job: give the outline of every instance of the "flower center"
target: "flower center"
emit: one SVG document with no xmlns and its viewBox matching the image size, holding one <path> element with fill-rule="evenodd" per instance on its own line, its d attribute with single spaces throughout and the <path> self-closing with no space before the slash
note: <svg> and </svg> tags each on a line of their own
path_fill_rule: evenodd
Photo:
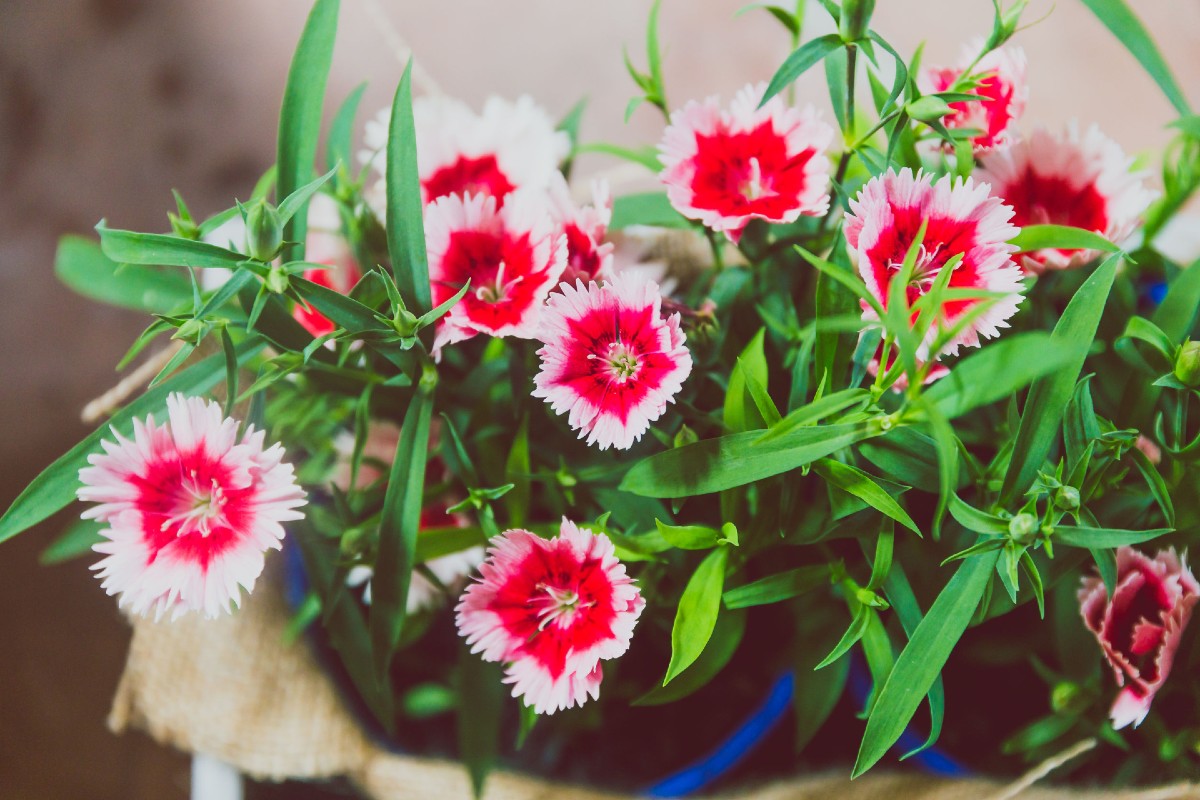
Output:
<svg viewBox="0 0 1200 800">
<path fill-rule="evenodd" d="M 519 276 L 507 282 L 503 281 L 506 265 L 504 261 L 500 261 L 494 280 L 489 284 L 484 285 L 477 289 L 475 293 L 478 300 L 491 304 L 503 302 L 507 298 L 510 291 L 518 284 L 523 281 L 524 276 Z"/>
<path fill-rule="evenodd" d="M 635 378 L 640 371 L 641 366 L 635 352 L 619 340 L 607 345 L 606 351 L 603 355 L 591 354 L 587 355 L 589 360 L 602 360 L 612 380 L 619 384 L 623 384 Z"/>
<path fill-rule="evenodd" d="M 910 279 L 909 285 L 914 287 L 923 292 L 928 290 L 936 278 L 941 266 L 937 259 L 944 243 L 940 242 L 930 251 L 924 244 L 920 244 Z M 903 259 L 897 260 L 893 259 L 888 261 L 888 267 L 898 272 L 903 269 Z"/>
<path fill-rule="evenodd" d="M 176 497 L 176 508 L 174 513 L 167 516 L 161 527 L 162 532 L 176 526 L 175 536 L 180 537 L 198 531 L 203 538 L 212 534 L 213 523 L 224 519 L 224 509 L 228 499 L 215 477 L 207 487 L 200 481 L 197 471 L 193 469 L 183 474 Z"/>
<path fill-rule="evenodd" d="M 750 157 L 749 162 L 749 169 L 740 185 L 738 190 L 742 197 L 749 201 L 760 199 L 766 192 L 762 177 L 761 167 L 757 157 Z"/>
<path fill-rule="evenodd" d="M 594 603 L 580 603 L 580 598 L 577 591 L 569 589 L 562 589 L 542 583 L 537 587 L 546 594 L 542 596 L 533 598 L 532 603 L 539 603 L 543 606 L 537 612 L 539 631 L 544 630 L 550 624 L 560 620 L 562 625 L 570 625 L 578 611 L 591 607 Z"/>
</svg>

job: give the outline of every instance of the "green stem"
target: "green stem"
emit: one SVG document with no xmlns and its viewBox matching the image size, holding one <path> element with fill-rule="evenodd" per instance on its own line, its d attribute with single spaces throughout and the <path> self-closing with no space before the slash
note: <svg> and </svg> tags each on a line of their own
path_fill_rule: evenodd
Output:
<svg viewBox="0 0 1200 800">
<path fill-rule="evenodd" d="M 835 188 L 840 187 L 849 165 L 849 159 L 855 147 L 851 142 L 855 125 L 855 95 L 857 52 L 857 48 L 855 44 L 849 42 L 846 46 L 847 53 L 846 70 L 846 126 L 843 131 L 844 146 L 833 181 Z M 818 230 L 818 235 L 825 232 L 835 212 L 837 205 L 832 203 L 829 212 L 823 217 Z"/>
</svg>

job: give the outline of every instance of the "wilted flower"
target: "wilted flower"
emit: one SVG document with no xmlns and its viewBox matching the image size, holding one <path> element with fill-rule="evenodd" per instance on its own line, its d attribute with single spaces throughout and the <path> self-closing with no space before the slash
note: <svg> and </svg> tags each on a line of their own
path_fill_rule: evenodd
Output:
<svg viewBox="0 0 1200 800">
<path fill-rule="evenodd" d="M 433 304 L 438 305 L 450 299 L 470 280 L 470 290 L 445 316 L 438 329 L 434 344 L 435 355 L 446 344 L 462 341 L 481 333 L 499 337 L 534 338 L 547 294 L 557 282 L 566 265 L 566 237 L 556 233 L 543 201 L 535 192 L 514 192 L 502 209 L 497 209 L 495 198 L 484 195 L 450 195 L 437 200 L 427 208 L 425 226 Z"/>
<path fill-rule="evenodd" d="M 211 618 L 241 602 L 239 586 L 250 592 L 264 565 L 264 552 L 269 548 L 280 549 L 284 522 L 304 517 L 296 508 L 305 504 L 305 492 L 296 484 L 292 466 L 281 461 L 285 451 L 278 443 L 264 450 L 264 433 L 249 427 L 238 441 L 238 421 L 223 417 L 219 404 L 172 393 L 167 402 L 169 424 L 157 426 L 152 416 L 135 422 L 132 441 L 114 432 L 116 441 L 102 441 L 103 453 L 89 456 L 89 466 L 80 470 L 79 500 L 99 503 L 82 514 L 108 525 L 101 532 L 105 539 L 93 549 L 107 556 L 94 566 L 109 594 L 120 594 L 120 604 L 143 616 L 153 609 L 157 618 L 170 611 L 174 618 L 190 610 L 201 610 Z"/>
<path fill-rule="evenodd" d="M 538 352 L 542 362 L 532 395 L 546 399 L 557 414 L 568 413 L 568 424 L 601 448 L 629 449 L 664 412 L 691 371 L 692 363 L 677 313 L 664 319 L 660 310 L 662 299 L 657 285 L 630 275 L 619 275 L 604 284 L 561 284 L 558 291 L 551 294 L 538 336 L 545 344 Z"/>
<path fill-rule="evenodd" d="M 558 131 L 549 115 L 528 96 L 522 96 L 514 102 L 493 96 L 486 101 L 479 115 L 460 101 L 439 95 L 417 98 L 413 105 L 419 175 L 426 204 L 449 195 L 488 195 L 496 198 L 497 207 L 503 206 L 509 192 L 522 187 L 545 188 L 570 150 L 570 141 L 566 132 Z M 385 173 L 390 109 L 383 109 L 374 121 L 367 122 L 364 138 L 369 151 L 363 155 L 381 175 Z M 384 216 L 384 190 L 381 182 L 370 194 L 369 200 L 380 217 Z"/>
<path fill-rule="evenodd" d="M 326 269 L 312 268 L 304 271 L 303 278 L 346 295 L 361 278 L 361 273 L 349 243 L 342 234 L 340 220 L 335 202 L 324 194 L 317 194 L 311 200 L 307 219 L 308 223 L 305 251 L 305 261 L 325 265 Z M 295 318 L 314 337 L 325 335 L 335 330 L 337 326 L 323 314 L 314 308 L 297 305 L 293 312 Z"/>
<path fill-rule="evenodd" d="M 602 675 L 601 660 L 618 658 L 628 649 L 636 622 L 646 602 L 618 559 L 609 537 L 582 529 L 564 517 L 558 538 L 544 539 L 524 529 L 508 530 L 495 539 L 480 570 L 481 578 L 466 589 L 457 608 L 457 626 L 474 653 L 481 653 L 484 660 L 507 663 L 505 682 L 513 685 L 512 694 L 539 713 L 549 714 L 597 698 Z"/>
<path fill-rule="evenodd" d="M 1013 210 L 989 195 L 989 185 L 943 177 L 935 183 L 931 175 L 905 169 L 898 173 L 893 170 L 871 179 L 851 202 L 844 229 L 848 244 L 857 257 L 858 271 L 872 294 L 886 310 L 891 281 L 898 272 L 923 223 L 927 225 L 911 280 L 905 291 L 910 306 L 930 290 L 945 264 L 954 256 L 963 255 L 949 279 L 948 288 L 986 290 L 1003 296 L 985 301 L 992 304 L 951 341 L 943 352 L 955 353 L 960 345 L 977 346 L 981 336 L 994 338 L 1016 310 L 1022 298 L 1021 270 L 1010 257 L 1015 247 L 1007 243 L 1018 231 L 1009 222 Z M 928 338 L 933 337 L 938 324 L 945 330 L 984 299 L 963 298 L 944 301 Z M 921 358 L 935 358 L 943 353 L 922 353 Z"/>
<path fill-rule="evenodd" d="M 1029 138 L 981 155 L 981 166 L 974 176 L 991 184 L 992 193 L 1014 208 L 1013 223 L 1019 227 L 1042 224 L 1068 225 L 1098 233 L 1118 244 L 1131 233 L 1155 195 L 1143 183 L 1144 173 L 1131 171 L 1133 160 L 1125 156 L 1119 145 L 1092 126 L 1081 138 L 1076 125 L 1070 125 L 1062 136 L 1043 129 L 1036 129 Z M 1097 251 L 1047 248 L 1023 254 L 1025 266 L 1035 271 L 1076 267 L 1096 257 Z"/>
<path fill-rule="evenodd" d="M 1015 124 L 1023 112 L 1028 96 L 1026 81 L 1026 59 L 1022 49 L 1014 47 L 1000 47 L 985 54 L 972 69 L 972 74 L 980 77 L 980 84 L 966 92 L 979 95 L 985 99 L 950 103 L 952 113 L 942 119 L 942 123 L 951 130 L 971 129 L 980 132 L 970 140 L 976 149 L 988 149 L 1005 143 L 1015 134 Z M 930 94 L 949 90 L 985 46 L 982 38 L 976 38 L 964 46 L 958 65 L 953 67 L 930 67 L 921 71 L 918 82 L 921 93 Z"/>
<path fill-rule="evenodd" d="M 1152 559 L 1129 546 L 1117 550 L 1117 578 L 1114 596 L 1110 601 L 1103 581 L 1097 576 L 1086 576 L 1078 593 L 1084 622 L 1095 635 L 1121 689 L 1113 703 L 1110 714 L 1114 728 L 1140 724 L 1147 715 L 1154 697 L 1169 675 L 1176 650 L 1200 593 L 1200 585 L 1173 549 L 1162 550 Z"/>
<path fill-rule="evenodd" d="M 608 226 L 612 216 L 612 200 L 607 181 L 595 181 L 592 186 L 592 205 L 579 206 L 573 200 L 565 178 L 557 172 L 550 184 L 548 194 L 550 215 L 566 239 L 567 251 L 567 266 L 559 280 L 572 284 L 578 280 L 586 282 L 607 277 L 612 268 L 614 244 L 605 241 Z"/>
<path fill-rule="evenodd" d="M 754 217 L 777 223 L 792 223 L 801 215 L 822 215 L 829 209 L 829 160 L 826 153 L 834 138 L 833 128 L 820 120 L 811 106 L 802 111 L 786 106 L 778 95 L 758 109 L 766 84 L 746 86 L 736 96 L 728 111 L 722 111 L 715 96 L 700 102 L 693 101 L 672 114 L 661 145 L 662 177 L 671 204 L 682 214 L 737 241 L 746 226 Z"/>
</svg>

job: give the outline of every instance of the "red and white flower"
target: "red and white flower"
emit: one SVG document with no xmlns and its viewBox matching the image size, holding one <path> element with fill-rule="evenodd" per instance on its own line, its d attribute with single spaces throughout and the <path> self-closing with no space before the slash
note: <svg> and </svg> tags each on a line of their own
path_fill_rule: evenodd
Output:
<svg viewBox="0 0 1200 800">
<path fill-rule="evenodd" d="M 173 618 L 195 609 L 212 618 L 242 601 L 239 586 L 250 592 L 263 568 L 266 549 L 280 549 L 284 531 L 281 523 L 304 517 L 297 508 L 306 503 L 305 492 L 296 484 L 292 466 L 282 462 L 284 451 L 278 443 L 264 450 L 264 432 L 248 428 L 238 440 L 238 421 L 223 417 L 219 404 L 173 393 L 167 400 L 168 424 L 157 425 L 152 417 L 134 421 L 132 440 L 114 432 L 116 441 L 102 440 L 103 453 L 89 456 L 89 466 L 80 470 L 79 500 L 99 503 L 82 514 L 108 525 L 101 532 L 105 539 L 93 549 L 107 556 L 94 566 L 108 594 L 120 594 L 120 604 L 143 616 L 153 610 L 157 618 L 170 611 Z"/>
<path fill-rule="evenodd" d="M 1136 727 L 1145 719 L 1155 696 L 1169 675 L 1176 650 L 1200 593 L 1200 586 L 1190 570 L 1173 549 L 1162 550 L 1152 559 L 1129 546 L 1117 550 L 1117 580 L 1113 598 L 1109 600 L 1103 580 L 1096 576 L 1085 577 L 1078 595 L 1085 624 L 1095 635 L 1121 689 L 1112 706 L 1110 715 L 1114 729 L 1132 724 Z"/>
<path fill-rule="evenodd" d="M 448 195 L 427 207 L 425 225 L 433 304 L 437 305 L 449 300 L 470 280 L 469 292 L 444 316 L 434 340 L 435 355 L 447 344 L 467 340 L 480 332 L 498 337 L 534 338 L 546 298 L 566 267 L 567 250 L 565 236 L 557 234 L 540 193 L 522 191 L 511 194 L 503 208 L 497 208 L 497 199 L 484 195 Z"/>
<path fill-rule="evenodd" d="M 492 96 L 478 115 L 462 102 L 445 96 L 418 97 L 413 104 L 419 174 L 426 204 L 449 195 L 488 195 L 496 198 L 498 208 L 503 205 L 508 194 L 520 187 L 545 188 L 569 152 L 571 141 L 565 132 L 557 130 L 550 116 L 528 96 L 521 96 L 515 102 Z M 364 139 L 368 149 L 364 156 L 381 175 L 385 174 L 390 109 L 384 109 L 366 127 Z M 381 186 L 369 192 L 371 204 L 382 218 L 385 195 Z"/>
<path fill-rule="evenodd" d="M 758 218 L 775 223 L 792 223 L 801 215 L 824 215 L 829 207 L 830 160 L 826 154 L 835 134 L 810 106 L 803 111 L 786 106 L 778 95 L 758 109 L 766 84 L 746 86 L 736 96 L 728 111 L 721 110 L 717 96 L 701 102 L 692 101 L 672 115 L 659 150 L 664 168 L 660 176 L 667 187 L 668 200 L 682 214 L 728 236 L 735 243 L 751 219 Z"/>
<path fill-rule="evenodd" d="M 626 652 L 645 601 L 619 561 L 607 536 L 581 529 L 564 517 L 558 538 L 544 539 L 524 529 L 507 530 L 493 541 L 477 581 L 466 589 L 457 608 L 457 627 L 474 653 L 481 653 L 484 660 L 507 664 L 505 682 L 513 685 L 512 694 L 540 714 L 550 714 L 598 698 L 602 674 L 601 661 L 619 657 Z"/>
<path fill-rule="evenodd" d="M 361 272 L 349 243 L 341 231 L 341 223 L 335 203 L 329 196 L 318 193 L 311 200 L 307 217 L 308 225 L 305 250 L 305 261 L 325 265 L 326 269 L 312 268 L 304 271 L 303 277 L 307 280 L 346 295 L 361 278 Z M 323 314 L 314 308 L 297 305 L 293 312 L 295 318 L 315 338 L 333 332 L 337 326 Z"/>
<path fill-rule="evenodd" d="M 943 177 L 935 183 L 932 176 L 905 169 L 898 173 L 892 170 L 869 181 L 851 202 L 844 229 L 848 244 L 857 257 L 858 270 L 870 292 L 886 310 L 891 279 L 899 272 L 923 222 L 928 224 L 906 295 L 910 306 L 929 290 L 945 265 L 953 256 L 963 255 L 949 279 L 948 288 L 988 290 L 1003 296 L 985 301 L 992 304 L 967 325 L 940 354 L 923 353 L 921 358 L 935 358 L 945 353 L 956 353 L 960 345 L 979 346 L 980 336 L 995 337 L 1021 304 L 1023 288 L 1021 269 L 1011 260 L 1015 247 L 1007 243 L 1018 231 L 1009 223 L 1013 210 L 989 194 L 989 185 Z M 938 327 L 948 329 L 982 299 L 952 299 L 943 303 L 930 332 L 929 345 Z"/>
<path fill-rule="evenodd" d="M 607 182 L 602 180 L 595 181 L 592 186 L 593 201 L 591 205 L 578 206 L 575 202 L 565 179 L 558 172 L 550 184 L 548 192 L 549 211 L 560 232 L 566 237 L 567 265 L 559 280 L 572 284 L 579 280 L 586 282 L 607 277 L 612 268 L 614 244 L 605 241 L 612 214 L 612 199 Z"/>
<path fill-rule="evenodd" d="M 557 414 L 567 413 L 570 426 L 603 450 L 611 446 L 621 450 L 631 447 L 664 412 L 691 371 L 692 363 L 677 313 L 664 318 L 660 309 L 662 299 L 657 285 L 629 275 L 619 275 L 603 284 L 563 284 L 550 296 L 539 335 L 545 345 L 537 351 L 542 363 L 532 395 L 546 399 Z"/>
<path fill-rule="evenodd" d="M 1131 233 L 1155 195 L 1144 184 L 1145 173 L 1131 170 L 1133 159 L 1126 156 L 1118 144 L 1092 126 L 1081 136 L 1073 123 L 1061 136 L 1039 128 L 1028 138 L 981 155 L 981 167 L 975 173 L 976 177 L 991 184 L 992 193 L 1014 208 L 1013 223 L 1019 226 L 1044 224 L 1067 225 L 1099 233 L 1117 244 Z M 1033 271 L 1078 267 L 1100 254 L 1096 251 L 1047 248 L 1022 254 L 1025 265 Z"/>
<path fill-rule="evenodd" d="M 974 149 L 986 149 L 1005 144 L 1016 135 L 1016 123 L 1024 111 L 1028 96 L 1026 77 L 1026 58 L 1023 50 L 1015 47 L 1000 47 L 984 55 L 972 69 L 972 74 L 980 77 L 980 84 L 966 91 L 986 99 L 949 103 L 952 113 L 942 118 L 942 122 L 948 129 L 972 129 L 981 132 L 972 138 Z M 949 90 L 984 47 L 983 39 L 978 38 L 965 45 L 958 65 L 953 67 L 932 67 L 922 70 L 918 79 L 919 88 L 925 95 Z"/>
</svg>

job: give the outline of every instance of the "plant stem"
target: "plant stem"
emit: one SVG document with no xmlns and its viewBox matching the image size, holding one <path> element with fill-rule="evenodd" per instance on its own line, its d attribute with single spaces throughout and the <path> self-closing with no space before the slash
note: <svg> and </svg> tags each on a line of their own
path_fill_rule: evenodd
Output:
<svg viewBox="0 0 1200 800">
<path fill-rule="evenodd" d="M 857 52 L 857 46 L 849 42 L 846 46 L 847 51 L 846 72 L 846 122 L 843 131 L 843 138 L 844 146 L 833 181 L 836 191 L 844 179 L 848 166 L 850 157 L 856 146 L 853 142 L 853 134 L 855 126 L 855 95 Z M 835 209 L 832 203 L 829 212 L 823 217 L 818 230 L 818 234 L 824 233 L 834 213 Z"/>
</svg>

